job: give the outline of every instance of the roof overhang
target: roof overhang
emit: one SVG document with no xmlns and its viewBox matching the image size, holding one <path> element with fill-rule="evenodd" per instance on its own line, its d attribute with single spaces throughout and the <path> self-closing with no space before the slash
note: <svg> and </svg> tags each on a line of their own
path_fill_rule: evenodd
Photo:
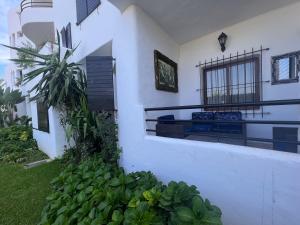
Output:
<svg viewBox="0 0 300 225">
<path fill-rule="evenodd" d="M 300 1 L 298 0 L 184 0 L 186 1 L 178 0 L 108 0 L 122 11 L 131 5 L 134 4 L 140 7 L 159 23 L 178 43 L 183 43 L 216 31 L 267 12 Z"/>
</svg>

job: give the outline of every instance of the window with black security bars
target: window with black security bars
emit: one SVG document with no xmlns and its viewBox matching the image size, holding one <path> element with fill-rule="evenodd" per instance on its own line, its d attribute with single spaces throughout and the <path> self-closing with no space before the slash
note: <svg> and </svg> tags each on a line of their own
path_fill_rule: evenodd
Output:
<svg viewBox="0 0 300 225">
<path fill-rule="evenodd" d="M 262 98 L 263 84 L 269 82 L 262 79 L 262 62 L 263 52 L 270 49 L 262 49 L 257 50 L 251 49 L 253 51 L 233 54 L 228 57 L 207 60 L 203 63 L 196 66 L 201 68 L 202 75 L 201 78 L 201 93 L 203 104 L 209 106 L 216 105 L 216 108 L 209 107 L 205 110 L 213 111 L 218 110 L 224 110 L 228 111 L 237 110 L 254 110 L 252 111 L 262 108 L 258 106 L 248 107 L 243 106 L 243 104 L 260 102 Z M 241 107 L 226 107 L 226 110 L 219 107 L 223 105 L 227 106 L 231 104 L 237 105 L 241 104 Z"/>
<path fill-rule="evenodd" d="M 203 87 L 204 104 L 215 104 L 246 103 L 258 101 L 260 97 L 259 92 L 259 58 L 255 57 L 252 59 L 248 59 L 245 61 L 240 61 L 232 63 L 224 63 L 224 65 L 209 67 L 211 68 L 204 68 L 203 73 L 203 82 L 204 88 Z"/>
</svg>

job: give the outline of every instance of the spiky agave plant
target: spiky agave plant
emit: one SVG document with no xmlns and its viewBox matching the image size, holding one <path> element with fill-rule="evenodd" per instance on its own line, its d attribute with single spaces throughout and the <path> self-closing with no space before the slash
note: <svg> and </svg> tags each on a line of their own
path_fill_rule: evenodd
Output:
<svg viewBox="0 0 300 225">
<path fill-rule="evenodd" d="M 34 80 L 37 80 L 37 82 L 30 91 L 34 96 L 30 99 L 41 101 L 51 107 L 59 109 L 63 106 L 66 111 L 76 109 L 80 104 L 79 98 L 86 97 L 85 93 L 86 87 L 86 76 L 78 63 L 69 62 L 70 58 L 77 48 L 67 50 L 62 58 L 61 55 L 60 37 L 57 31 L 58 43 L 58 50 L 52 54 L 42 54 L 38 53 L 33 49 L 20 48 L 3 45 L 20 53 L 28 55 L 30 57 L 19 59 L 10 59 L 19 65 L 24 64 L 28 64 L 32 65 L 33 70 L 24 75 L 23 84 L 26 84 Z"/>
</svg>

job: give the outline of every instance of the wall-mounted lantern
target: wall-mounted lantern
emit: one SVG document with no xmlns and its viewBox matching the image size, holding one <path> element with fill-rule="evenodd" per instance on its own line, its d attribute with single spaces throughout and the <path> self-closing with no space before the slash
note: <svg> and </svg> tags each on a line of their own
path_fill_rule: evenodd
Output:
<svg viewBox="0 0 300 225">
<path fill-rule="evenodd" d="M 228 36 L 224 33 L 222 32 L 218 39 L 219 42 L 221 47 L 222 52 L 224 52 L 226 49 L 226 44 Z"/>
</svg>

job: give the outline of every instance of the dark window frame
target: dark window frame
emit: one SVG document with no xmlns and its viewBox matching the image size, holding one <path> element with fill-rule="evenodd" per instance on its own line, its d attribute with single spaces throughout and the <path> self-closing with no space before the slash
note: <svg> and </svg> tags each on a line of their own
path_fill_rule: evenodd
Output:
<svg viewBox="0 0 300 225">
<path fill-rule="evenodd" d="M 66 31 L 65 27 L 63 27 L 60 33 L 61 33 L 61 42 L 63 47 L 66 47 L 67 46 L 67 42 L 66 39 L 67 39 L 66 35 Z"/>
<path fill-rule="evenodd" d="M 44 103 L 38 102 L 37 103 L 37 112 L 38 126 L 38 130 L 43 132 L 50 133 L 49 115 L 49 109 Z M 41 120 L 44 119 L 46 120 L 46 126 L 42 126 L 43 122 L 42 124 Z M 41 112 L 45 117 L 46 118 L 41 118 Z"/>
<path fill-rule="evenodd" d="M 84 12 L 85 14 L 86 15 L 82 17 L 84 18 L 78 19 L 78 6 L 76 2 L 77 14 L 77 21 L 76 25 L 79 25 L 91 14 L 102 4 L 101 0 L 99 0 L 99 2 L 95 8 L 89 11 L 88 6 L 88 0 L 81 0 L 85 2 L 85 8 L 86 12 Z"/>
<path fill-rule="evenodd" d="M 226 99 L 225 97 L 226 102 L 224 103 L 218 103 L 219 105 L 224 104 L 231 104 L 231 102 L 227 99 L 231 99 L 230 91 L 231 89 L 229 82 L 230 80 L 231 73 L 229 73 L 231 67 L 238 65 L 244 65 L 250 62 L 254 62 L 255 64 L 255 84 L 254 82 L 255 95 L 254 102 L 259 102 L 261 97 L 260 80 L 260 65 L 260 56 L 258 55 L 253 55 L 253 56 L 230 61 L 222 62 L 218 64 L 210 65 L 202 68 L 202 73 L 203 75 L 201 80 L 202 86 L 201 84 L 202 88 L 203 103 L 208 106 L 214 104 L 209 104 L 208 102 L 207 89 L 208 91 L 207 82 L 207 72 L 222 69 L 222 68 L 226 69 Z M 257 110 L 260 109 L 260 106 L 252 106 L 250 107 L 244 107 L 224 108 L 224 109 L 217 107 L 219 108 L 213 108 L 209 107 L 205 108 L 204 107 L 205 111 L 216 111 L 221 109 L 224 111 L 230 111 L 238 109 L 241 110 L 246 110 L 253 109 Z"/>
<path fill-rule="evenodd" d="M 67 26 L 62 28 L 61 33 L 61 38 L 62 46 L 69 49 L 72 49 L 72 36 L 71 23 L 70 24 L 69 22 Z"/>
<path fill-rule="evenodd" d="M 284 84 L 293 83 L 298 83 L 299 81 L 300 63 L 300 51 L 296 51 L 294 52 L 293 52 L 276 56 L 273 56 L 271 61 L 272 75 L 272 85 Z M 276 61 L 282 59 L 290 57 L 296 57 L 297 60 L 296 65 L 296 73 L 294 78 L 291 77 L 291 73 L 289 79 L 280 79 L 282 80 L 277 79 L 277 71 L 275 67 L 276 67 Z"/>
</svg>

